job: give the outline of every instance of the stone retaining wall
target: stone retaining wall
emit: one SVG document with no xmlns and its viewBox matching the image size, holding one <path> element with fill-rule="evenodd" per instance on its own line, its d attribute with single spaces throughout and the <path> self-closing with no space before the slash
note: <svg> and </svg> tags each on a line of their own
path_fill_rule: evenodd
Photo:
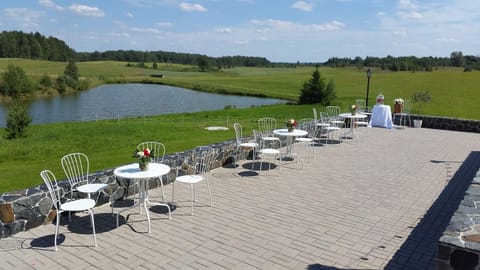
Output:
<svg viewBox="0 0 480 270">
<path fill-rule="evenodd" d="M 427 128 L 449 130 L 471 132 L 475 132 L 480 133 L 480 121 L 476 120 L 471 120 L 454 118 L 446 117 L 435 116 L 417 115 L 412 114 L 411 119 L 412 123 L 408 123 L 408 121 L 405 122 L 409 126 L 413 126 L 413 119 L 422 120 L 422 127 Z M 398 115 L 393 117 L 394 124 L 399 125 L 400 119 Z"/>
<path fill-rule="evenodd" d="M 480 169 L 474 178 L 457 210 L 452 217 L 448 226 L 439 240 L 437 256 L 437 269 L 452 270 L 456 269 L 469 270 L 476 270 L 480 269 Z"/>
<path fill-rule="evenodd" d="M 52 207 L 52 202 L 48 195 L 48 191 L 45 185 L 39 186 L 17 191 L 4 193 L 0 195 L 0 238 L 4 238 L 15 234 L 21 231 L 27 230 L 41 225 L 50 223 L 55 218 L 56 214 Z M 114 167 L 106 170 L 93 173 L 89 176 L 90 182 L 97 183 L 105 183 L 109 186 L 97 196 L 92 196 L 93 199 L 97 199 L 97 205 L 113 202 L 134 194 L 133 182 L 129 179 L 117 179 L 113 174 Z M 220 167 L 232 163 L 235 150 L 235 141 L 232 140 L 221 143 L 210 145 L 217 150 L 217 156 L 212 168 Z M 192 150 L 164 156 L 164 163 L 173 168 L 181 166 L 187 160 Z M 169 174 L 162 177 L 163 184 L 171 183 L 175 179 L 176 174 L 174 169 Z M 159 178 L 148 181 L 148 189 L 159 187 L 160 185 Z M 66 180 L 59 182 L 64 194 L 70 190 L 70 186 Z M 239 159 L 245 159 L 249 153 L 245 151 Z M 77 196 L 85 196 L 84 194 L 78 193 Z M 183 174 L 186 172 L 181 172 L 178 174 Z"/>
</svg>

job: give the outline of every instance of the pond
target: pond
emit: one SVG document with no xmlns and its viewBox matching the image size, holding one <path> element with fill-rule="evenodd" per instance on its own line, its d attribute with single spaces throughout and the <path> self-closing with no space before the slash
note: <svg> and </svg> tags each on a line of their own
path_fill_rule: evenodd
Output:
<svg viewBox="0 0 480 270">
<path fill-rule="evenodd" d="M 262 105 L 286 103 L 285 100 L 266 98 L 214 94 L 190 90 L 183 88 L 162 85 L 146 84 L 115 84 L 113 85 L 103 85 L 74 95 L 64 96 L 55 96 L 43 99 L 37 99 L 28 104 L 30 114 L 32 118 L 32 124 L 39 124 L 60 122 L 83 121 L 157 115 L 188 112 L 194 112 L 223 109 L 228 106 L 243 108 Z M 0 127 L 6 127 L 7 108 L 4 104 L 0 104 Z"/>
</svg>

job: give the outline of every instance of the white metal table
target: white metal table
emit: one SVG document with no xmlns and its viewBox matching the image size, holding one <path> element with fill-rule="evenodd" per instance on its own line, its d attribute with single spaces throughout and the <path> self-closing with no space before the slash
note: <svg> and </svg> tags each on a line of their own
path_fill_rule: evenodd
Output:
<svg viewBox="0 0 480 270">
<path fill-rule="evenodd" d="M 287 140 L 286 147 L 286 152 L 287 156 L 289 156 L 293 158 L 294 155 L 293 150 L 293 139 L 296 137 L 305 136 L 309 133 L 308 132 L 300 129 L 293 129 L 293 131 L 289 132 L 287 128 L 283 128 L 285 129 L 277 129 L 273 131 L 274 134 L 280 136 L 285 136 Z"/>
<path fill-rule="evenodd" d="M 350 113 L 343 113 L 339 114 L 340 117 L 346 119 L 350 119 L 350 127 L 348 131 L 343 134 L 343 138 L 347 138 L 346 134 L 351 134 L 351 139 L 356 138 L 358 143 L 358 138 L 356 137 L 355 130 L 355 124 L 356 120 L 360 119 L 364 119 L 368 117 L 367 116 L 366 114 L 358 113 L 354 114 Z"/>
<path fill-rule="evenodd" d="M 139 199 L 129 208 L 121 210 L 117 213 L 116 222 L 117 228 L 119 225 L 119 217 L 120 213 L 128 210 L 133 207 L 140 206 L 140 212 L 142 205 L 145 210 L 148 222 L 148 232 L 151 233 L 151 225 L 149 211 L 146 204 L 154 205 L 158 205 L 167 206 L 169 214 L 169 219 L 171 219 L 171 211 L 170 206 L 166 203 L 154 202 L 150 202 L 148 196 L 148 192 L 147 183 L 149 179 L 161 177 L 166 174 L 170 173 L 170 167 L 164 164 L 156 163 L 150 163 L 148 166 L 148 170 L 143 171 L 139 169 L 138 163 L 133 163 L 123 166 L 119 167 L 114 170 L 114 175 L 118 177 L 128 179 L 132 179 L 136 181 L 139 187 Z"/>
</svg>

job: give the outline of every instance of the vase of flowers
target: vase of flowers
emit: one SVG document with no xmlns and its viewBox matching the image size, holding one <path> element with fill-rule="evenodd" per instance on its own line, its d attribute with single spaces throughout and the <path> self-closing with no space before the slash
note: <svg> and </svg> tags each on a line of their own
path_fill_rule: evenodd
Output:
<svg viewBox="0 0 480 270">
<path fill-rule="evenodd" d="M 142 171 L 148 170 L 148 166 L 150 162 L 154 156 L 154 151 L 147 148 L 142 150 L 138 149 L 136 149 L 132 156 L 138 159 L 139 166 L 139 169 Z"/>
<path fill-rule="evenodd" d="M 356 105 L 351 105 L 350 109 L 351 115 L 356 115 L 358 108 Z"/>
<path fill-rule="evenodd" d="M 289 132 L 293 132 L 293 131 L 296 127 L 297 123 L 295 119 L 289 119 L 286 123 L 286 124 L 288 131 Z"/>
<path fill-rule="evenodd" d="M 394 100 L 394 113 L 396 114 L 401 113 L 403 112 L 403 108 L 404 100 L 401 98 L 397 98 L 395 99 Z"/>
</svg>

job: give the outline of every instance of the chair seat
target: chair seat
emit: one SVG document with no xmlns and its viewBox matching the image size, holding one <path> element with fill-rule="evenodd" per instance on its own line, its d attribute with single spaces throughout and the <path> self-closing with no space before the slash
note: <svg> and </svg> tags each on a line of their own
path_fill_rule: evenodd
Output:
<svg viewBox="0 0 480 270">
<path fill-rule="evenodd" d="M 200 182 L 204 179 L 203 176 L 199 175 L 186 175 L 178 177 L 177 177 L 175 181 L 176 181 L 188 184 L 195 184 Z"/>
<path fill-rule="evenodd" d="M 354 123 L 358 124 L 356 125 L 363 126 L 368 126 L 368 122 L 362 121 L 358 121 Z"/>
<path fill-rule="evenodd" d="M 66 211 L 84 211 L 93 208 L 95 205 L 95 200 L 91 199 L 77 199 L 79 200 L 70 201 L 65 203 L 60 206 L 61 210 Z"/>
<path fill-rule="evenodd" d="M 276 141 L 276 140 L 280 141 L 280 138 L 271 136 L 266 136 L 268 137 L 262 137 L 263 140 L 268 141 Z"/>
<path fill-rule="evenodd" d="M 326 127 L 331 125 L 328 123 L 317 123 L 316 125 L 320 127 Z"/>
<path fill-rule="evenodd" d="M 246 143 L 241 143 L 240 146 L 242 147 L 246 147 L 253 148 L 258 147 L 258 144 L 253 142 L 248 142 Z"/>
<path fill-rule="evenodd" d="M 300 142 L 312 142 L 313 140 L 313 138 L 299 137 L 301 138 L 296 138 L 295 141 Z"/>
<path fill-rule="evenodd" d="M 330 131 L 336 130 L 340 130 L 340 128 L 335 126 L 329 126 L 325 127 L 325 130 Z"/>
<path fill-rule="evenodd" d="M 80 186 L 78 186 L 77 190 L 83 193 L 95 193 L 100 191 L 108 187 L 108 185 L 107 184 L 103 184 L 97 183 L 99 184 L 87 184 Z"/>
<path fill-rule="evenodd" d="M 273 155 L 279 155 L 280 153 L 281 152 L 277 149 L 267 148 L 263 149 L 262 149 L 258 152 L 262 154 Z"/>
</svg>

